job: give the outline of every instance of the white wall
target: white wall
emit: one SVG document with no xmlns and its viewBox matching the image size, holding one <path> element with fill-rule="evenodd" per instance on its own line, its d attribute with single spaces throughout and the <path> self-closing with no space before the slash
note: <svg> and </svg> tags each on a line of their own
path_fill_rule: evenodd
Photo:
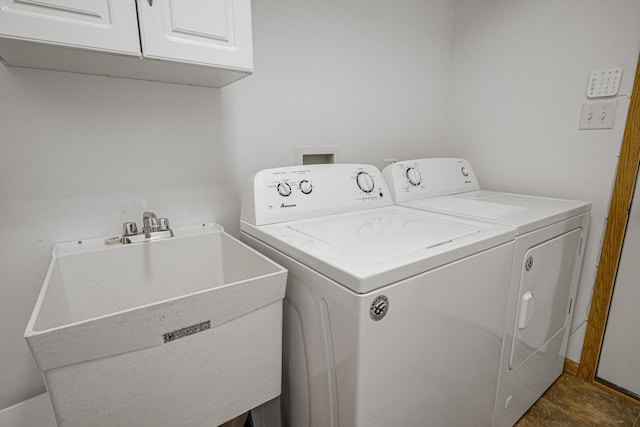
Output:
<svg viewBox="0 0 640 427">
<path fill-rule="evenodd" d="M 123 221 L 138 220 L 145 209 L 153 210 L 180 225 L 216 220 L 233 233 L 237 233 L 242 186 L 257 169 L 293 163 L 295 146 L 318 145 L 340 145 L 342 161 L 382 164 L 382 158 L 442 155 L 453 14 L 453 0 L 404 0 L 400 3 L 389 0 L 308 2 L 277 0 L 253 2 L 255 74 L 222 90 L 25 69 L 0 68 L 0 267 L 0 337 L 0 409 L 45 390 L 22 335 L 49 263 L 53 243 L 119 233 Z"/>
<path fill-rule="evenodd" d="M 49 263 L 53 243 L 89 237 L 120 234 L 123 221 L 140 221 L 143 210 L 149 209 L 167 217 L 176 225 L 221 219 L 231 221 L 228 207 L 217 201 L 228 193 L 224 185 L 229 153 L 221 139 L 220 90 L 34 70 L 4 68 L 0 66 L 0 115 L 2 119 L 0 150 L 0 265 L 1 278 L 0 317 L 0 409 L 44 390 L 43 385 L 22 335 Z"/>
<path fill-rule="evenodd" d="M 225 137 L 235 149 L 238 161 L 237 176 L 243 181 L 254 172 L 266 167 L 293 164 L 296 146 L 340 146 L 341 162 L 370 163 L 382 168 L 384 158 L 404 158 L 441 154 L 443 148 L 454 0 L 375 0 L 332 0 L 309 2 L 290 0 L 273 0 L 253 2 L 255 75 L 222 89 Z"/>
<path fill-rule="evenodd" d="M 619 97 L 614 130 L 578 131 L 582 103 L 587 102 L 586 91 L 589 75 L 594 70 L 612 67 L 623 67 L 623 79 L 620 94 L 630 94 L 640 49 L 640 2 L 636 0 L 612 0 L 604 2 L 593 0 L 456 0 L 447 133 L 447 154 L 467 157 L 475 168 L 483 187 L 593 201 L 592 220 L 572 329 L 568 358 L 579 361 L 601 242 L 629 101 L 627 97 Z"/>
</svg>

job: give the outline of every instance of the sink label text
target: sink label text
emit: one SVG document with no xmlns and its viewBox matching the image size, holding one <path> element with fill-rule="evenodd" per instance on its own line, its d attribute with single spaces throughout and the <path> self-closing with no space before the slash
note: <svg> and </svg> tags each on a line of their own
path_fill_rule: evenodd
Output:
<svg viewBox="0 0 640 427">
<path fill-rule="evenodd" d="M 166 333 L 163 334 L 163 339 L 165 343 L 197 333 L 206 330 L 210 329 L 210 321 L 206 321 L 198 324 L 193 325 Z"/>
</svg>

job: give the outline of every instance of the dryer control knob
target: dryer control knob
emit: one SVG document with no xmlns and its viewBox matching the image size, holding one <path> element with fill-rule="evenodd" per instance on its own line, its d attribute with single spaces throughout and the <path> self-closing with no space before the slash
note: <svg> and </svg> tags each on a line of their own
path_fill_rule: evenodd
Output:
<svg viewBox="0 0 640 427">
<path fill-rule="evenodd" d="M 304 180 L 300 182 L 299 187 L 300 191 L 304 194 L 309 194 L 311 193 L 313 188 L 310 182 L 306 180 Z"/>
<path fill-rule="evenodd" d="M 359 172 L 356 177 L 356 181 L 358 186 L 363 192 L 370 193 L 374 188 L 375 184 L 373 178 L 366 172 Z"/>
<path fill-rule="evenodd" d="M 461 170 L 462 175 L 465 177 L 467 177 L 469 174 L 468 169 L 467 171 L 466 167 L 462 167 Z"/>
<path fill-rule="evenodd" d="M 416 168 L 412 167 L 411 167 L 406 170 L 406 176 L 408 180 L 411 185 L 416 186 L 420 185 L 421 181 L 421 176 L 419 172 Z"/>
<path fill-rule="evenodd" d="M 277 186 L 277 190 L 280 195 L 286 197 L 290 195 L 292 190 L 289 184 L 285 182 L 280 182 Z"/>
</svg>

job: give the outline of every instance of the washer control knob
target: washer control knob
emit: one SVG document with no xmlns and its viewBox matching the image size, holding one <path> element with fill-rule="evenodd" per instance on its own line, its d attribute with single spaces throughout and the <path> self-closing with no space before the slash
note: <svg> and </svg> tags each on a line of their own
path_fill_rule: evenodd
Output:
<svg viewBox="0 0 640 427">
<path fill-rule="evenodd" d="M 280 182 L 277 186 L 277 190 L 280 195 L 286 197 L 290 195 L 292 190 L 289 184 L 285 182 Z"/>
<path fill-rule="evenodd" d="M 363 192 L 370 193 L 374 188 L 375 184 L 373 178 L 366 172 L 359 172 L 356 177 L 356 181 L 358 186 Z"/>
<path fill-rule="evenodd" d="M 466 167 L 463 166 L 461 169 L 461 172 L 463 176 L 467 177 L 469 174 L 469 173 L 466 168 Z"/>
<path fill-rule="evenodd" d="M 419 172 L 416 168 L 412 167 L 411 167 L 406 170 L 406 176 L 408 180 L 411 185 L 416 186 L 420 185 L 421 181 L 421 176 Z"/>
<path fill-rule="evenodd" d="M 310 182 L 306 180 L 302 180 L 299 184 L 299 188 L 302 193 L 305 194 L 309 194 L 311 193 L 313 188 Z"/>
</svg>

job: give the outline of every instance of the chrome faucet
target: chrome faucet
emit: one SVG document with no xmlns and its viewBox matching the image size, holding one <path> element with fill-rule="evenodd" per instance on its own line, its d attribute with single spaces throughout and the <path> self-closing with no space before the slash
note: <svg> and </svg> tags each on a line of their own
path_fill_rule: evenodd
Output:
<svg viewBox="0 0 640 427">
<path fill-rule="evenodd" d="M 137 243 L 150 240 L 154 240 L 173 237 L 173 232 L 169 226 L 169 222 L 167 218 L 158 218 L 154 212 L 147 211 L 143 213 L 143 224 L 142 231 L 138 232 L 137 226 L 135 222 L 125 222 L 123 225 L 123 234 L 121 238 L 121 244 Z"/>
<path fill-rule="evenodd" d="M 156 214 L 153 212 L 144 211 L 143 216 L 143 231 L 146 238 L 149 239 L 151 236 L 151 232 L 155 232 L 159 231 L 158 218 Z"/>
</svg>

